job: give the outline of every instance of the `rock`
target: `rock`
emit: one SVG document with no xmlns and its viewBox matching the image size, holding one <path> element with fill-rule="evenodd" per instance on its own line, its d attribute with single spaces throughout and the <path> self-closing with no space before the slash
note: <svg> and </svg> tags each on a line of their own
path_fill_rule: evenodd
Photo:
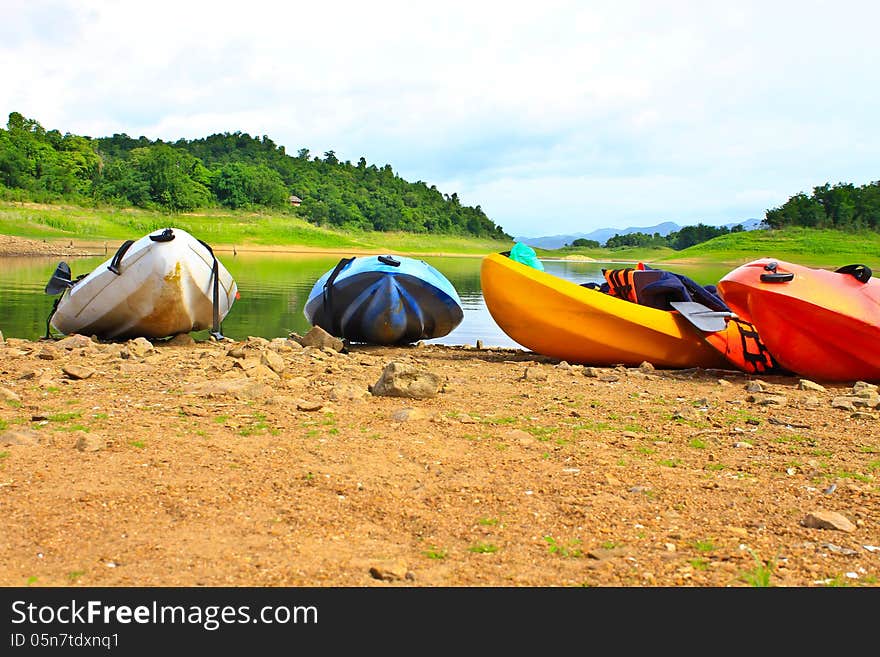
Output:
<svg viewBox="0 0 880 657">
<path fill-rule="evenodd" d="M 831 402 L 831 406 L 834 408 L 850 411 L 854 411 L 855 407 L 853 404 L 853 397 L 843 396 L 835 397 Z"/>
<path fill-rule="evenodd" d="M 747 401 L 760 405 L 779 405 L 783 406 L 787 404 L 787 398 L 782 395 L 763 393 L 757 393 L 748 396 Z"/>
<path fill-rule="evenodd" d="M 270 350 L 266 350 L 261 355 L 261 364 L 267 367 L 277 374 L 281 374 L 285 368 L 284 360 L 276 351 Z"/>
<path fill-rule="evenodd" d="M 820 392 L 825 391 L 825 387 L 819 384 L 809 380 L 805 379 L 800 379 L 798 387 L 802 390 L 810 390 Z"/>
<path fill-rule="evenodd" d="M 127 342 L 126 345 L 129 353 L 137 357 L 143 357 L 154 350 L 154 346 L 150 341 L 143 337 L 137 337 Z"/>
<path fill-rule="evenodd" d="M 15 429 L 3 432 L 0 436 L 0 444 L 7 445 L 19 445 L 32 446 L 44 444 L 52 444 L 51 438 L 34 431 L 22 429 Z"/>
<path fill-rule="evenodd" d="M 236 345 L 227 351 L 227 356 L 231 358 L 240 359 L 246 359 L 247 354 L 244 348 L 240 345 Z"/>
<path fill-rule="evenodd" d="M 811 528 L 839 530 L 839 531 L 850 532 L 854 531 L 856 527 L 853 523 L 840 513 L 832 511 L 815 511 L 808 514 L 801 522 L 803 526 Z"/>
<path fill-rule="evenodd" d="M 305 347 L 310 346 L 320 348 L 328 347 L 337 352 L 344 350 L 344 342 L 339 338 L 333 336 L 328 333 L 322 328 L 318 326 L 314 326 L 306 335 L 301 338 L 300 343 Z"/>
<path fill-rule="evenodd" d="M 190 346 L 195 344 L 195 341 L 192 336 L 188 333 L 181 333 L 176 335 L 169 340 L 165 344 L 168 346 Z"/>
<path fill-rule="evenodd" d="M 418 398 L 432 398 L 438 394 L 441 382 L 440 377 L 433 373 L 419 370 L 415 367 L 398 361 L 392 361 L 384 369 L 378 380 L 372 387 L 371 391 L 374 396 L 388 396 Z"/>
<path fill-rule="evenodd" d="M 90 368 L 73 364 L 67 364 L 62 367 L 62 371 L 71 379 L 76 380 L 81 380 L 86 379 L 94 375 L 95 371 Z"/>
<path fill-rule="evenodd" d="M 96 346 L 94 341 L 89 337 L 79 334 L 72 334 L 56 342 L 55 345 L 58 348 L 70 350 L 78 348 L 91 348 Z"/>
<path fill-rule="evenodd" d="M 403 560 L 389 560 L 371 566 L 369 570 L 371 576 L 375 579 L 386 581 L 397 581 L 407 579 L 413 579 L 413 575 L 409 572 L 405 563 Z"/>
<path fill-rule="evenodd" d="M 538 443 L 537 439 L 531 434 L 521 429 L 511 429 L 503 434 L 505 440 L 518 443 L 526 446 Z"/>
<path fill-rule="evenodd" d="M 87 434 L 79 437 L 74 448 L 82 452 L 92 452 L 99 451 L 106 448 L 106 441 L 101 437 Z"/>
<path fill-rule="evenodd" d="M 20 398 L 18 394 L 13 391 L 9 389 L 4 387 L 0 387 L 0 400 L 5 401 L 19 402 Z"/>
<path fill-rule="evenodd" d="M 54 346 L 46 345 L 38 354 L 38 358 L 45 360 L 55 360 L 61 358 L 61 354 L 59 352 Z"/>
<path fill-rule="evenodd" d="M 360 401 L 368 397 L 370 393 L 366 386 L 347 383 L 335 385 L 329 394 L 329 398 L 334 401 Z"/>
<path fill-rule="evenodd" d="M 427 415 L 423 409 L 408 407 L 394 411 L 391 416 L 391 419 L 398 422 L 402 422 L 425 419 Z"/>
<path fill-rule="evenodd" d="M 880 395 L 876 392 L 868 390 L 862 390 L 852 400 L 853 406 L 860 408 L 880 408 Z"/>
<path fill-rule="evenodd" d="M 520 380 L 533 381 L 548 381 L 548 373 L 539 367 L 541 366 L 527 366 L 522 375 Z"/>
</svg>

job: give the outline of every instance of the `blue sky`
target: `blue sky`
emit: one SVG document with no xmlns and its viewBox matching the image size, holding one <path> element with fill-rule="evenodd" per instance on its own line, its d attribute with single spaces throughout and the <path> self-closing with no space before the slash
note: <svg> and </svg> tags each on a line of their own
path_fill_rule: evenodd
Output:
<svg viewBox="0 0 880 657">
<path fill-rule="evenodd" d="M 0 27 L 0 110 L 3 120 L 15 110 L 51 129 L 97 137 L 118 133 L 170 140 L 236 131 L 270 138 L 292 155 L 306 147 L 314 157 L 332 149 L 340 159 L 390 165 L 403 179 L 423 181 L 476 206 L 514 237 L 568 234 L 608 227 L 650 226 L 662 222 L 722 224 L 760 217 L 795 194 L 828 182 L 862 185 L 880 178 L 880 2 L 847 0 L 702 2 L 680 1 L 409 2 L 188 1 L 3 0 Z"/>
</svg>

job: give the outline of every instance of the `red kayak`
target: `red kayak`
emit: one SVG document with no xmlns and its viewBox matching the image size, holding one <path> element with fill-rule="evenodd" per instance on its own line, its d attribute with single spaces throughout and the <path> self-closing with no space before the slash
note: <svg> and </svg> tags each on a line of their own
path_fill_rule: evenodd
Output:
<svg viewBox="0 0 880 657">
<path fill-rule="evenodd" d="M 811 268 L 769 258 L 763 258 L 743 265 L 726 274 L 716 286 L 723 299 L 739 317 L 754 324 L 765 345 L 781 366 L 798 375 L 820 381 L 880 381 L 880 282 L 865 265 L 848 265 L 835 271 Z"/>
</svg>

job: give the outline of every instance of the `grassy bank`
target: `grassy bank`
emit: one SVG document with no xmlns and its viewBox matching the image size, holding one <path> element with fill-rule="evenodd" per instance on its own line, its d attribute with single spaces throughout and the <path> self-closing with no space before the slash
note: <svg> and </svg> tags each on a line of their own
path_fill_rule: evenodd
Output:
<svg viewBox="0 0 880 657">
<path fill-rule="evenodd" d="M 758 230 L 724 235 L 681 251 L 677 251 L 667 248 L 627 248 L 609 249 L 565 248 L 552 251 L 538 250 L 539 257 L 583 257 L 601 261 L 643 261 L 657 265 L 681 263 L 723 263 L 735 266 L 762 257 L 771 257 L 809 266 L 831 268 L 854 263 L 865 264 L 876 271 L 880 271 L 880 233 L 866 231 L 857 233 L 828 230 L 797 228 L 789 228 L 782 230 Z"/>
<path fill-rule="evenodd" d="M 431 235 L 395 232 L 347 232 L 315 226 L 295 216 L 236 212 L 212 212 L 177 214 L 172 215 L 135 209 L 99 209 L 71 206 L 28 204 L 5 202 L 0 204 L 0 233 L 30 239 L 73 241 L 80 243 L 116 242 L 140 237 L 147 233 L 170 226 L 185 230 L 215 247 L 235 247 L 254 250 L 275 248 L 335 251 L 393 252 L 420 255 L 440 254 L 459 255 L 478 255 L 510 248 L 510 243 L 493 240 L 449 235 Z"/>
<path fill-rule="evenodd" d="M 180 227 L 217 248 L 310 250 L 377 253 L 386 252 L 417 255 L 479 255 L 510 249 L 511 242 L 448 235 L 372 232 L 348 232 L 315 226 L 300 218 L 289 215 L 236 212 L 208 212 L 171 215 L 135 209 L 87 208 L 72 206 L 0 202 L 0 234 L 43 240 L 75 241 L 81 243 L 122 242 L 168 226 Z M 541 258 L 577 258 L 608 262 L 634 262 L 639 260 L 661 266 L 665 263 L 719 263 L 735 265 L 766 256 L 817 267 L 834 267 L 856 263 L 864 264 L 880 272 L 880 234 L 874 232 L 850 233 L 828 230 L 790 228 L 776 231 L 762 230 L 728 234 L 682 251 L 665 248 L 566 248 L 554 250 L 535 249 Z"/>
</svg>

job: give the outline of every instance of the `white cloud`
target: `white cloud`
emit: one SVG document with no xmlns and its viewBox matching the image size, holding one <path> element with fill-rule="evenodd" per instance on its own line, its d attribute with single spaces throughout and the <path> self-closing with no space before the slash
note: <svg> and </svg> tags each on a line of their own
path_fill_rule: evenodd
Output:
<svg viewBox="0 0 880 657">
<path fill-rule="evenodd" d="M 877 179 L 880 46 L 874 36 L 880 13 L 877 2 L 741 1 L 732 6 L 699 2 L 446 2 L 433 4 L 405 2 L 151 2 L 6 0 L 0 36 L 0 63 L 4 71 L 0 112 L 18 111 L 47 127 L 96 137 L 117 133 L 171 140 L 238 131 L 269 137 L 292 154 L 305 146 L 316 156 L 333 149 L 339 158 L 391 165 L 404 179 L 422 180 L 481 208 L 512 234 L 580 232 L 606 226 L 649 225 L 663 220 L 728 222 L 752 217 L 819 183 L 844 181 L 862 184 Z"/>
</svg>

